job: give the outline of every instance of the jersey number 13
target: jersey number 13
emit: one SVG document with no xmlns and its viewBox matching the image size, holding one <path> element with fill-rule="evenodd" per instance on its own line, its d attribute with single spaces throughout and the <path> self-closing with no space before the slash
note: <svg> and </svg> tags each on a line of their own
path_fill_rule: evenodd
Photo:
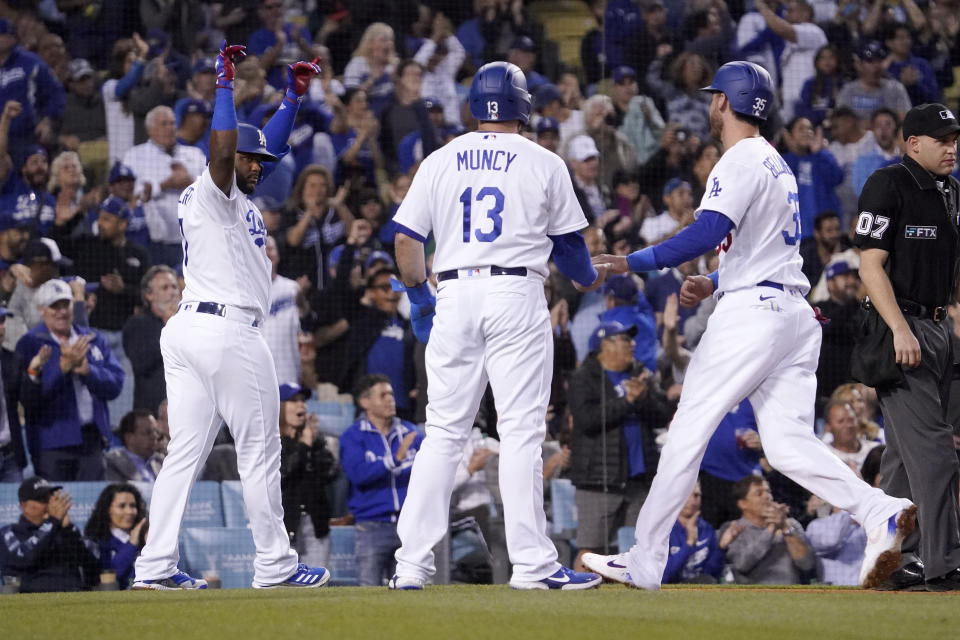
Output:
<svg viewBox="0 0 960 640">
<path fill-rule="evenodd" d="M 492 221 L 492 229 L 485 232 L 478 228 L 474 232 L 475 239 L 480 242 L 493 242 L 502 234 L 502 218 L 500 214 L 504 211 L 504 196 L 498 187 L 483 187 L 477 191 L 475 199 L 479 203 L 489 197 L 493 197 L 493 204 L 486 212 L 486 217 Z M 471 240 L 471 212 L 473 200 L 473 189 L 469 187 L 464 190 L 459 199 L 462 204 L 463 218 L 463 242 L 468 244 Z"/>
</svg>

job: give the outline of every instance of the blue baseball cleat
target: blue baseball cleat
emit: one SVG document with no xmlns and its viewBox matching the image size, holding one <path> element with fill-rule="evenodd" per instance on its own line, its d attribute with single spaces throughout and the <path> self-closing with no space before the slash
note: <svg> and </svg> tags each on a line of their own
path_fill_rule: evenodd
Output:
<svg viewBox="0 0 960 640">
<path fill-rule="evenodd" d="M 531 582 L 525 582 L 514 580 L 509 581 L 511 588 L 521 590 L 549 589 L 566 590 L 582 590 L 598 587 L 602 581 L 601 575 L 593 573 L 584 573 L 576 572 L 566 567 L 561 566 L 554 574 L 540 580 Z"/>
<path fill-rule="evenodd" d="M 328 582 L 331 574 L 327 569 L 320 567 L 311 567 L 305 564 L 300 563 L 297 568 L 296 572 L 284 581 L 273 584 L 265 585 L 254 582 L 252 586 L 257 589 L 284 588 L 314 588 L 322 586 Z"/>
<path fill-rule="evenodd" d="M 183 571 L 179 571 L 168 578 L 149 580 L 136 580 L 131 587 L 131 590 L 156 590 L 160 591 L 169 590 L 173 591 L 178 590 L 188 590 L 207 589 L 208 585 L 205 580 L 193 578 Z"/>
</svg>

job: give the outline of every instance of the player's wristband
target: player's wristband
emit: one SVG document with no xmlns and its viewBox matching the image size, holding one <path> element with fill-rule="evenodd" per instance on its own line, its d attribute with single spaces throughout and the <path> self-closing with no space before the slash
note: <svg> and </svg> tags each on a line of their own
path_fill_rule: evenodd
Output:
<svg viewBox="0 0 960 640">
<path fill-rule="evenodd" d="M 287 87 L 285 95 L 284 100 L 295 104 L 299 104 L 303 96 L 298 96 L 294 89 Z"/>
<path fill-rule="evenodd" d="M 718 269 L 714 271 L 707 275 L 713 283 L 714 289 L 715 291 L 719 289 L 719 276 Z"/>
<path fill-rule="evenodd" d="M 211 123 L 212 130 L 222 131 L 237 130 L 238 124 L 236 110 L 234 103 L 234 96 L 232 88 L 218 87 L 216 93 L 214 111 Z"/>
<path fill-rule="evenodd" d="M 659 269 L 654 252 L 653 247 L 647 247 L 632 253 L 627 256 L 627 262 L 632 272 L 640 273 Z"/>
<path fill-rule="evenodd" d="M 407 287 L 406 290 L 408 297 L 412 303 L 419 305 L 434 304 L 435 300 L 426 280 L 415 287 Z"/>
</svg>

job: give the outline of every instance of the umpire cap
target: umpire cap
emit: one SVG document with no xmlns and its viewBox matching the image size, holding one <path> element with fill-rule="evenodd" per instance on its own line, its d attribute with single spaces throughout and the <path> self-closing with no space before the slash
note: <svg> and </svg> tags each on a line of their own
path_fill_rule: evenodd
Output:
<svg viewBox="0 0 960 640">
<path fill-rule="evenodd" d="M 243 123 L 238 125 L 238 131 L 237 152 L 240 153 L 257 156 L 263 161 L 267 161 L 274 162 L 280 159 L 267 149 L 267 140 L 261 129 L 249 124 Z"/>
<path fill-rule="evenodd" d="M 934 138 L 940 138 L 960 131 L 960 124 L 951 110 L 941 103 L 926 103 L 912 108 L 906 115 L 903 121 L 902 128 L 903 139 L 907 140 L 910 136 L 928 136 Z"/>
<path fill-rule="evenodd" d="M 719 92 L 726 96 L 734 112 L 765 121 L 773 109 L 774 97 L 773 85 L 769 73 L 762 67 L 754 63 L 745 61 L 733 61 L 723 65 L 716 71 L 712 84 L 700 90 L 714 93 Z"/>
</svg>

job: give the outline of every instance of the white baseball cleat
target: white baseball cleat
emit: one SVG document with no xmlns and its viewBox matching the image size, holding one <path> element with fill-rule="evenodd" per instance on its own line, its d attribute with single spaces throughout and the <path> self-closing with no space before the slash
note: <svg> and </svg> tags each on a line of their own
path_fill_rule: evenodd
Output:
<svg viewBox="0 0 960 640">
<path fill-rule="evenodd" d="M 585 553 L 581 558 L 581 562 L 590 570 L 611 581 L 625 584 L 632 587 L 635 586 L 627 569 L 626 564 L 627 553 L 623 553 L 614 555 L 603 555 L 592 553 Z"/>
<path fill-rule="evenodd" d="M 862 588 L 873 589 L 883 583 L 899 567 L 901 556 L 901 545 L 904 539 L 912 533 L 916 525 L 917 506 L 911 504 L 891 517 L 885 522 L 867 532 L 867 543 L 864 553 L 864 560 L 861 567 L 859 583 Z"/>
<path fill-rule="evenodd" d="M 424 580 L 412 577 L 394 575 L 388 582 L 388 589 L 393 590 L 424 590 Z"/>
</svg>

